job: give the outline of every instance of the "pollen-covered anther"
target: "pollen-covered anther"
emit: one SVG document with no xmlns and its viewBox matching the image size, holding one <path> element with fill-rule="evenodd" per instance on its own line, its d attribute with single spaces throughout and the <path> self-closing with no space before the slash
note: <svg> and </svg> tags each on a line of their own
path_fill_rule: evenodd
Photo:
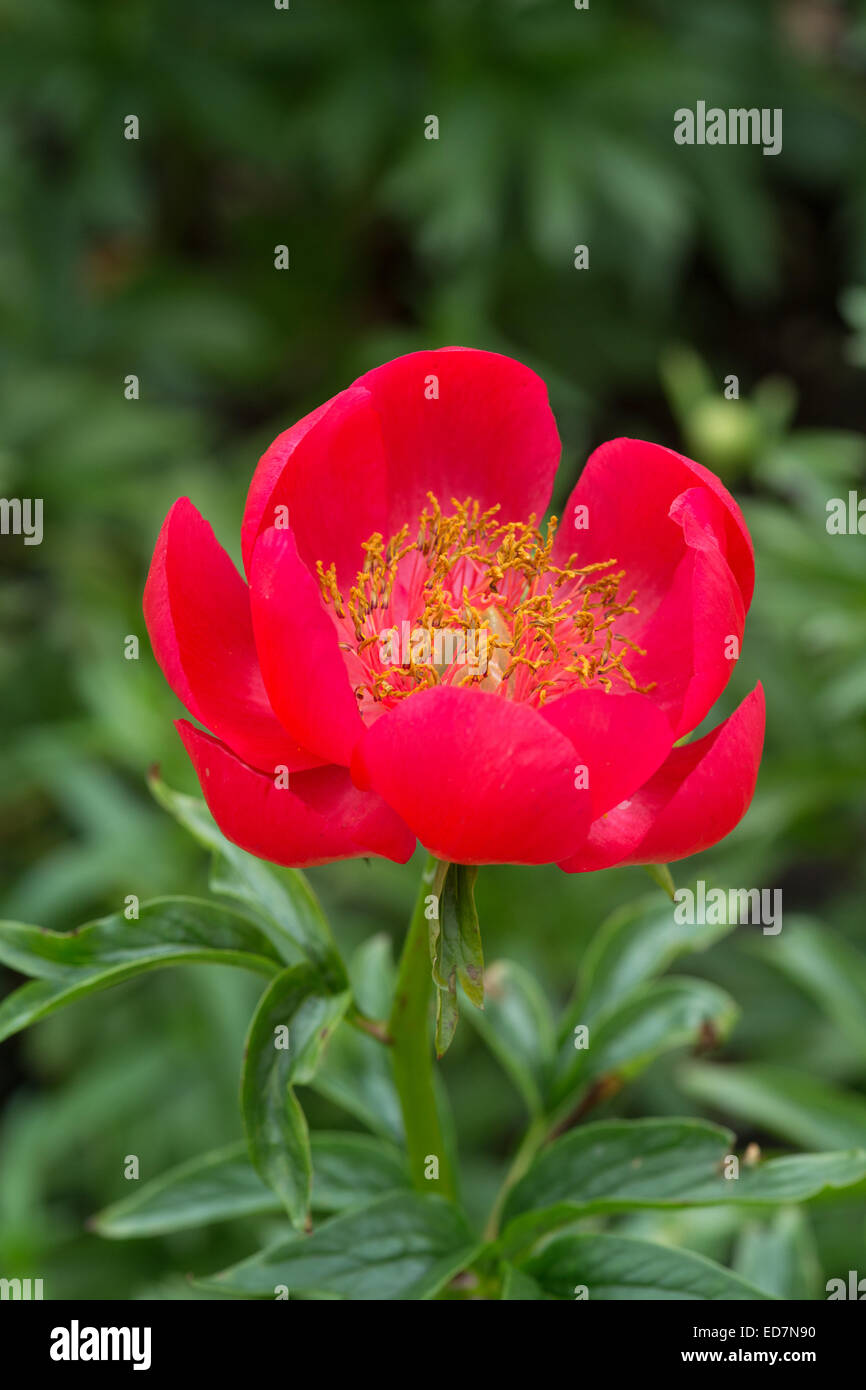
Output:
<svg viewBox="0 0 866 1390">
<path fill-rule="evenodd" d="M 628 635 L 616 629 L 620 619 L 637 613 L 634 592 L 624 599 L 619 594 L 624 575 L 613 559 L 579 567 L 576 553 L 561 567 L 552 561 L 557 519 L 551 518 L 542 534 L 533 515 L 527 523 L 498 521 L 499 506 L 482 510 L 478 500 L 451 501 L 452 511 L 445 513 L 432 492 L 412 538 L 407 524 L 387 541 L 377 532 L 363 543 L 364 565 L 344 600 L 334 568 L 316 564 L 322 595 L 333 616 L 358 705 L 392 705 L 419 690 L 442 684 L 474 684 L 507 698 L 538 705 L 578 688 L 650 690 L 638 684 L 627 663 L 629 653 L 645 654 Z"/>
</svg>

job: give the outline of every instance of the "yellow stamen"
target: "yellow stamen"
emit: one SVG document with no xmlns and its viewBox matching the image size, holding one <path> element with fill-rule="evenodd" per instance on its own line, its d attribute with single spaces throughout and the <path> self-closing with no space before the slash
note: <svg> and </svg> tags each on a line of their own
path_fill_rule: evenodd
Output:
<svg viewBox="0 0 866 1390">
<path fill-rule="evenodd" d="M 612 689 L 616 680 L 632 690 L 647 691 L 651 686 L 639 686 L 624 660 L 629 651 L 646 655 L 628 635 L 615 630 L 620 618 L 637 613 L 632 592 L 624 603 L 618 596 L 624 574 L 612 560 L 579 566 L 573 553 L 563 567 L 552 562 L 557 520 L 551 517 L 542 535 L 532 515 L 527 523 L 498 521 L 499 505 L 482 510 L 477 499 L 451 500 L 452 511 L 446 515 L 435 496 L 430 492 L 413 540 L 406 524 L 386 542 L 378 531 L 363 543 L 364 563 L 344 602 L 333 566 L 316 565 L 324 601 L 331 606 L 343 632 L 342 648 L 355 655 L 361 667 L 355 687 L 356 699 L 390 703 L 447 680 L 459 684 L 481 684 L 505 696 L 540 705 L 576 686 Z M 383 666 L 376 648 L 384 631 L 397 628 L 408 619 L 411 629 L 464 635 L 465 650 L 477 651 L 478 634 L 484 633 L 487 667 L 462 671 L 415 659 Z M 398 578 L 403 612 L 393 611 Z"/>
</svg>

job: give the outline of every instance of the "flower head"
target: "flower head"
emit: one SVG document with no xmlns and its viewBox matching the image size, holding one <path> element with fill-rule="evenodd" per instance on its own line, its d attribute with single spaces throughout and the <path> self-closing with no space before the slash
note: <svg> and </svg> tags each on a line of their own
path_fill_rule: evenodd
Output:
<svg viewBox="0 0 866 1390">
<path fill-rule="evenodd" d="M 367 374 L 275 440 L 255 470 L 242 526 L 246 584 L 189 500 L 176 502 L 160 533 L 145 592 L 145 614 L 156 657 L 176 694 L 210 735 L 183 719 L 177 724 L 210 808 L 227 836 L 260 857 L 296 866 L 373 853 L 404 862 L 418 839 L 439 858 L 459 863 L 556 862 L 568 871 L 674 860 L 712 845 L 734 827 L 750 804 L 762 748 L 764 712 L 760 686 L 709 736 L 684 744 L 726 685 L 739 652 L 754 576 L 752 545 L 738 505 L 710 471 L 662 446 L 621 438 L 593 453 L 561 517 L 544 522 L 560 448 L 542 380 L 521 364 L 496 354 L 451 348 L 402 357 Z"/>
</svg>

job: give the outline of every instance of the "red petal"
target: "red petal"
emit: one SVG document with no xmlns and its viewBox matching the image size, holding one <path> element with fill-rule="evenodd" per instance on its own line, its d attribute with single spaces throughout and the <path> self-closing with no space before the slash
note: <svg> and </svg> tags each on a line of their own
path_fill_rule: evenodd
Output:
<svg viewBox="0 0 866 1390">
<path fill-rule="evenodd" d="M 477 498 L 484 508 L 500 503 L 502 519 L 526 519 L 532 511 L 540 518 L 549 502 L 561 446 L 543 380 L 523 364 L 498 353 L 455 347 L 413 353 L 389 362 L 361 377 L 355 385 L 366 388 L 380 417 L 389 478 L 390 524 L 393 531 L 419 515 L 431 490 L 446 510 L 452 499 Z"/>
<path fill-rule="evenodd" d="M 740 822 L 752 800 L 762 751 L 765 722 L 765 700 L 760 683 L 725 722 L 701 739 L 674 749 L 662 767 L 632 798 L 594 822 L 586 844 L 560 865 L 567 872 L 583 872 L 623 864 L 669 863 L 704 850 L 725 837 Z"/>
<path fill-rule="evenodd" d="M 363 563 L 362 542 L 375 532 L 387 530 L 386 475 L 379 420 L 366 390 L 350 387 L 277 438 L 259 462 L 248 495 L 242 529 L 244 564 L 249 576 L 256 538 L 278 520 L 277 508 L 286 507 L 301 558 L 313 572 L 317 558 L 327 567 L 335 562 L 340 583 L 353 581 Z"/>
<path fill-rule="evenodd" d="M 740 588 L 745 609 L 749 608 L 754 584 L 754 552 L 748 530 L 737 503 L 712 471 L 672 450 L 644 441 L 621 438 L 601 445 L 589 459 L 563 513 L 563 520 L 557 535 L 556 552 L 559 562 L 577 550 L 580 564 L 613 559 L 626 570 L 626 585 L 636 589 L 643 622 L 664 598 L 683 553 L 683 530 L 670 513 L 675 501 L 683 492 L 705 486 L 720 504 L 719 544 Z M 587 529 L 575 529 L 576 508 L 585 505 L 589 515 Z"/>
<path fill-rule="evenodd" d="M 155 656 L 172 689 L 189 711 L 253 765 L 268 770 L 281 763 L 293 769 L 314 767 L 322 760 L 301 746 L 282 728 L 268 701 L 259 667 L 253 638 L 248 589 L 208 524 L 185 497 L 174 504 L 164 523 L 156 545 L 144 593 L 144 615 Z"/>
<path fill-rule="evenodd" d="M 249 491 L 243 526 L 244 563 L 248 574 L 257 537 L 275 523 L 277 506 L 286 506 L 301 558 L 308 567 L 335 562 L 339 583 L 351 582 L 364 562 L 360 544 L 377 530 L 388 538 L 407 523 L 413 528 L 431 490 L 447 511 L 452 499 L 477 498 L 485 508 L 500 502 L 504 519 L 523 519 L 533 510 L 540 517 L 548 503 L 561 447 L 543 381 L 524 365 L 500 354 L 459 348 L 447 348 L 404 356 L 375 369 L 277 438 L 261 459 Z"/>
<path fill-rule="evenodd" d="M 575 788 L 576 755 L 572 743 L 531 707 L 512 703 L 492 693 L 464 687 L 442 686 L 411 695 L 366 729 L 353 754 L 352 775 L 357 785 L 373 788 L 391 805 L 427 848 L 440 859 L 467 864 L 502 863 L 544 863 L 564 858 L 586 835 L 590 805 L 588 792 Z"/>
<path fill-rule="evenodd" d="M 280 720 L 299 741 L 330 762 L 349 764 L 352 748 L 364 726 L 348 677 L 334 622 L 323 605 L 319 584 L 301 560 L 292 532 L 272 528 L 262 534 L 254 550 L 250 572 L 252 618 L 260 663 L 268 693 Z"/>
<path fill-rule="evenodd" d="M 726 686 L 739 652 L 755 575 L 751 542 L 738 506 L 712 473 L 671 450 L 639 441 L 619 440 L 600 447 L 591 457 L 565 511 L 555 548 L 560 562 L 576 550 L 579 565 L 613 559 L 626 572 L 619 591 L 626 599 L 634 589 L 637 614 L 621 617 L 616 629 L 646 651 L 629 653 L 627 663 L 636 680 L 669 717 L 679 737 L 698 725 Z M 587 528 L 574 530 L 575 518 Z"/>
<path fill-rule="evenodd" d="M 226 837 L 257 857 L 282 865 L 302 867 L 373 853 L 403 863 L 413 854 L 415 841 L 408 829 L 377 796 L 361 792 L 351 784 L 347 769 L 328 766 L 292 775 L 289 788 L 277 787 L 274 777 L 257 772 L 239 760 L 225 745 L 182 720 L 176 726 L 194 766 L 209 809 Z"/>
<path fill-rule="evenodd" d="M 608 694 L 601 689 L 577 690 L 541 708 L 543 716 L 571 740 L 580 759 L 587 766 L 593 817 L 598 817 L 638 789 L 661 766 L 671 749 L 674 737 L 667 719 L 648 697 L 636 693 Z"/>
<path fill-rule="evenodd" d="M 676 737 L 684 736 L 702 721 L 728 683 L 741 649 L 746 617 L 740 590 L 719 545 L 722 505 L 707 488 L 693 488 L 680 495 L 672 505 L 671 516 L 681 527 L 686 548 L 669 590 L 649 622 L 631 634 L 647 654 L 629 653 L 628 664 L 639 685 L 653 685 L 650 696 L 674 723 Z"/>
</svg>

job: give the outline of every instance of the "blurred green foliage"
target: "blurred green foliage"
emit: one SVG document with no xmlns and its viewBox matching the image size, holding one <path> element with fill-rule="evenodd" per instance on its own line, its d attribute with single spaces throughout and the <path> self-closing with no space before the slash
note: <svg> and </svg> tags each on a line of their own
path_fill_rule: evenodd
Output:
<svg viewBox="0 0 866 1390">
<path fill-rule="evenodd" d="M 561 504 L 593 444 L 624 432 L 678 446 L 719 471 L 743 503 L 758 553 L 758 584 L 743 655 L 721 714 L 761 678 L 768 697 L 768 744 L 753 810 L 726 843 L 673 871 L 676 880 L 783 887 L 788 934 L 766 939 L 745 926 L 686 967 L 730 991 L 743 1012 L 723 1051 L 710 1059 L 661 1058 L 607 1114 L 710 1116 L 768 1148 L 866 1143 L 866 1053 L 856 979 L 866 957 L 864 834 L 866 827 L 866 539 L 826 534 L 826 500 L 866 486 L 863 384 L 866 284 L 866 7 L 819 0 L 626 0 L 577 13 L 565 0 L 293 1 L 290 11 L 220 0 L 1 0 L 0 492 L 45 499 L 45 539 L 39 548 L 2 538 L 3 712 L 0 784 L 3 916 L 63 928 L 119 906 L 125 896 L 201 890 L 205 858 L 145 793 L 145 770 L 158 761 L 172 786 L 194 786 L 170 722 L 178 710 L 146 646 L 139 599 L 157 528 L 175 496 L 190 495 L 235 556 L 245 487 L 269 439 L 363 370 L 399 352 L 451 342 L 506 351 L 532 364 L 547 379 L 565 446 L 555 500 Z M 0 1270 L 44 1278 L 50 1296 L 189 1297 L 183 1274 L 224 1268 L 253 1248 L 261 1219 L 124 1244 L 89 1235 L 86 1218 L 124 1194 L 123 1155 L 140 1154 L 143 1178 L 239 1136 L 236 1073 L 258 982 L 208 966 L 146 977 L 50 1019 L 0 1051 Z M 861 1200 L 760 1220 L 731 1209 L 624 1216 L 616 1228 L 714 1255 L 763 1288 L 821 1298 L 826 1278 L 863 1266 L 866 1208 Z M 487 960 L 509 957 L 531 970 L 559 1005 L 571 991 L 587 941 L 609 911 L 647 889 L 639 869 L 569 879 L 555 869 L 483 871 L 477 890 Z M 521 1101 L 470 1028 L 461 1028 L 444 1064 L 472 1211 L 482 1211 L 521 1132 Z M 413 869 L 349 863 L 312 874 L 346 951 L 376 930 L 400 934 L 414 893 Z M 697 101 L 784 109 L 784 153 L 674 146 L 673 110 Z M 305 1096 L 312 1124 L 346 1125 L 331 1101 Z M 291 271 L 273 270 L 273 247 L 290 246 Z M 141 660 L 123 660 L 125 635 L 141 636 Z M 572 267 L 577 243 L 590 246 L 590 271 Z M 141 400 L 124 400 L 126 374 L 140 376 Z M 440 140 L 423 139 L 426 114 L 439 115 Z M 127 114 L 140 117 L 140 140 L 122 138 Z M 724 377 L 739 376 L 740 400 L 724 399 Z"/>
</svg>

